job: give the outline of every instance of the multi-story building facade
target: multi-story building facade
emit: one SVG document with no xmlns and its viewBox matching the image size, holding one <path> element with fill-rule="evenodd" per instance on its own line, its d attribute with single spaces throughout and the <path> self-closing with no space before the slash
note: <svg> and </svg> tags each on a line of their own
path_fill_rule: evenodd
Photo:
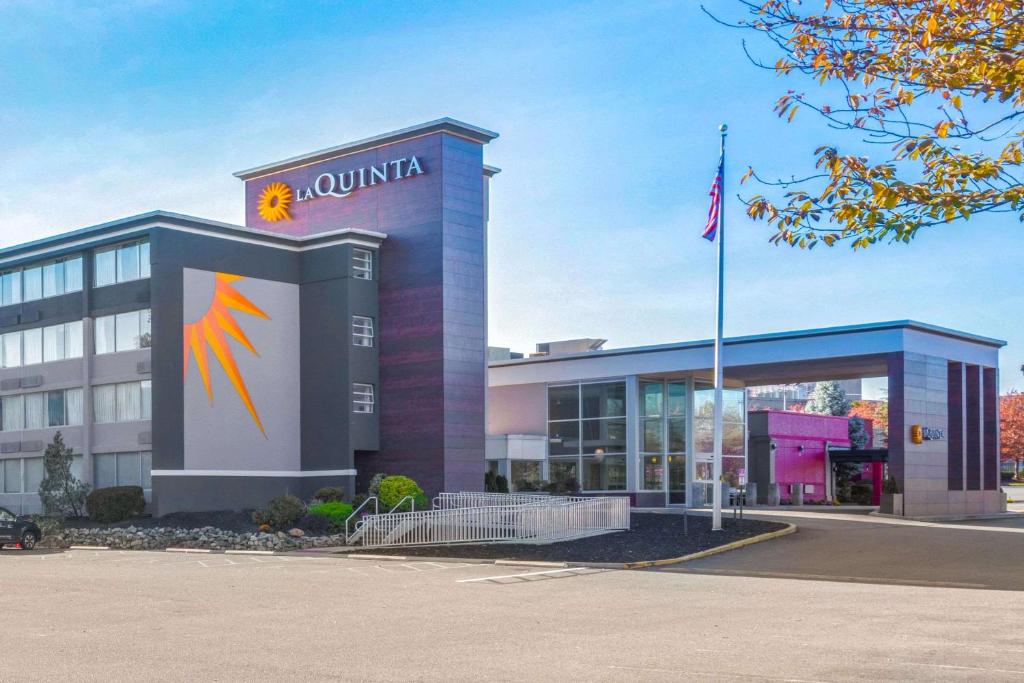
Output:
<svg viewBox="0 0 1024 683">
<path fill-rule="evenodd" d="M 497 170 L 482 164 L 482 146 L 496 134 L 446 119 L 238 173 L 246 185 L 246 227 L 163 212 L 144 214 L 4 249 L 0 256 L 0 505 L 19 511 L 38 511 L 43 449 L 58 430 L 75 453 L 75 472 L 92 486 L 141 485 L 157 515 L 177 510 L 251 508 L 284 491 L 305 496 L 324 484 L 348 488 L 380 471 L 413 475 L 430 493 L 446 488 L 480 488 L 483 469 L 484 401 L 486 378 L 485 277 L 486 182 Z"/>
</svg>

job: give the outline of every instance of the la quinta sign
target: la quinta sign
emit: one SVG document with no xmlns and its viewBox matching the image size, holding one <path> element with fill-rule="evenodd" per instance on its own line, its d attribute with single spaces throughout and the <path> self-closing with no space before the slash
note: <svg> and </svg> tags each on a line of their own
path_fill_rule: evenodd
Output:
<svg viewBox="0 0 1024 683">
<path fill-rule="evenodd" d="M 274 222 L 293 219 L 291 211 L 294 203 L 324 198 L 347 198 L 359 189 L 402 180 L 425 173 L 422 162 L 415 156 L 396 159 L 341 172 L 325 172 L 317 175 L 310 186 L 295 189 L 280 181 L 271 182 L 263 188 L 257 200 L 257 212 L 265 221 Z"/>
</svg>

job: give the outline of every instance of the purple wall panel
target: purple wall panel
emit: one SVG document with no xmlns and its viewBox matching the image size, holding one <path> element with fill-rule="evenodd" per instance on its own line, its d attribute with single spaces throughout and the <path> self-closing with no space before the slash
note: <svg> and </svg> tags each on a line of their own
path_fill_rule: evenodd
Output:
<svg viewBox="0 0 1024 683">
<path fill-rule="evenodd" d="M 998 426 L 998 395 L 997 372 L 995 368 L 984 368 L 982 372 L 983 380 L 983 431 L 983 447 L 982 451 L 984 490 L 997 490 L 999 481 Z"/>
<path fill-rule="evenodd" d="M 966 372 L 966 388 L 965 386 L 967 416 L 965 428 L 966 448 L 966 490 L 981 490 L 981 484 L 980 403 L 980 376 L 979 367 L 975 365 L 967 365 Z"/>
<path fill-rule="evenodd" d="M 903 353 L 890 353 L 887 359 L 887 370 L 889 403 L 889 474 L 897 480 L 901 490 L 905 492 L 904 471 L 905 444 L 906 432 L 904 399 L 905 397 L 904 378 L 905 358 Z"/>
<path fill-rule="evenodd" d="M 949 432 L 947 441 L 948 445 L 948 490 L 955 491 L 963 490 L 964 449 L 963 392 L 963 364 L 958 362 L 948 362 L 947 369 L 947 399 Z"/>
</svg>

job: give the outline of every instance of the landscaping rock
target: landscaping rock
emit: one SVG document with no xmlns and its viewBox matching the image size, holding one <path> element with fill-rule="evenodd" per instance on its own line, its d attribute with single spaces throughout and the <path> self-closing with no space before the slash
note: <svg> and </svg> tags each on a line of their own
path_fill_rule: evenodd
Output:
<svg viewBox="0 0 1024 683">
<path fill-rule="evenodd" d="M 136 528 L 123 528 L 69 528 L 43 538 L 37 547 L 46 548 L 66 548 L 72 545 L 105 546 L 113 549 L 156 550 L 172 547 L 220 550 L 263 550 L 280 551 L 319 547 L 345 546 L 345 535 L 307 536 L 299 529 L 294 529 L 288 533 L 237 532 L 208 527 L 189 529 L 168 527 Z"/>
</svg>

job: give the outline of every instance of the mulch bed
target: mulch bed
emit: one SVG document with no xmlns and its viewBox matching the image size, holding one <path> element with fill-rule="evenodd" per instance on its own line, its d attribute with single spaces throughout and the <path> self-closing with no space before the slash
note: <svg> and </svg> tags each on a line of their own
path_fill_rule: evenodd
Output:
<svg viewBox="0 0 1024 683">
<path fill-rule="evenodd" d="M 85 519 L 70 519 L 65 522 L 65 527 L 90 529 L 95 528 L 125 528 L 133 526 L 137 528 L 150 528 L 161 527 L 191 529 L 211 527 L 234 532 L 254 532 L 258 530 L 251 517 L 251 511 L 216 511 L 212 512 L 178 512 L 158 517 L 146 516 L 109 524 L 101 524 Z"/>
<path fill-rule="evenodd" d="M 366 549 L 367 553 L 425 557 L 445 557 L 483 559 L 505 559 L 562 562 L 594 562 L 621 563 L 674 558 L 708 549 L 753 536 L 782 529 L 787 525 L 782 523 L 747 519 L 739 522 L 723 516 L 723 531 L 711 532 L 711 516 L 689 514 L 688 533 L 684 534 L 684 519 L 682 514 L 635 513 L 631 514 L 631 530 L 605 534 L 577 540 L 547 544 L 477 544 L 441 545 Z"/>
</svg>

